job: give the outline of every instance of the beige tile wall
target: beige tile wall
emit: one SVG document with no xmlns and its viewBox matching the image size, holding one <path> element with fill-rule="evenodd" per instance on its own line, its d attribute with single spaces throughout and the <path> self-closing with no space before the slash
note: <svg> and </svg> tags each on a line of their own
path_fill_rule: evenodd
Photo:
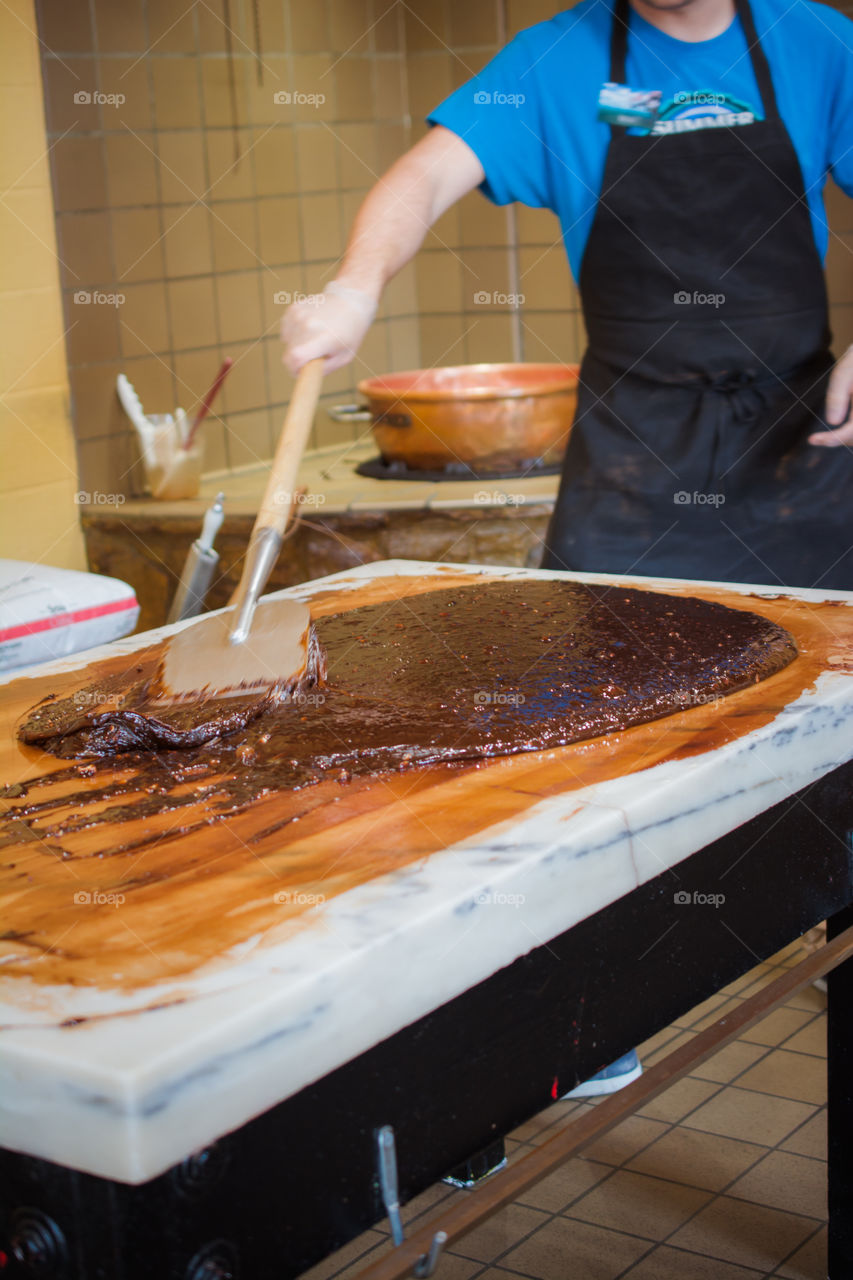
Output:
<svg viewBox="0 0 853 1280">
<path fill-rule="evenodd" d="M 32 0 L 8 0 L 0 9 L 0 325 L 0 557 L 35 561 L 66 568 L 86 567 L 75 496 L 79 487 L 70 417 L 57 258 L 42 100 L 43 96 Z"/>
<path fill-rule="evenodd" d="M 115 375 L 126 371 L 149 412 L 193 407 L 227 354 L 236 362 L 206 433 L 208 469 L 242 465 L 269 457 L 292 383 L 281 366 L 278 327 L 286 296 L 319 289 L 334 274 L 349 222 L 366 190 L 409 142 L 402 9 L 377 0 L 259 0 L 259 38 L 249 0 L 183 0 L 177 5 L 161 0 L 37 0 L 60 249 L 74 416 L 82 474 L 92 486 L 137 489 L 142 482 L 132 432 L 115 397 Z M 358 377 L 420 363 L 414 268 L 396 282 L 354 368 L 327 379 L 325 401 L 349 399 Z M 320 413 L 313 443 L 352 437 L 352 428 L 334 426 Z"/>
<path fill-rule="evenodd" d="M 113 392 L 117 372 L 126 371 L 151 412 L 192 406 L 227 353 L 237 362 L 207 433 L 207 468 L 237 466 L 269 456 L 292 383 L 281 367 L 277 333 L 282 295 L 318 290 L 334 273 L 349 224 L 372 181 L 424 130 L 423 117 L 443 96 L 478 70 L 519 28 L 548 17 L 559 7 L 549 0 L 259 0 L 260 54 L 249 0 L 124 0 L 37 0 L 56 203 L 74 416 L 83 479 L 91 486 L 138 488 L 134 441 Z M 361 376 L 425 364 L 499 360 L 578 360 L 584 344 L 584 331 L 555 216 L 546 211 L 496 208 L 475 192 L 439 221 L 414 264 L 388 289 L 381 314 L 353 369 L 331 375 L 325 403 L 351 398 Z M 853 220 L 848 199 L 835 192 L 830 201 L 833 230 L 828 269 L 838 346 L 853 342 Z M 353 431 L 319 414 L 314 444 L 349 440 Z M 121 295 L 120 305 L 74 302 L 78 290 Z M 518 293 L 525 299 L 518 310 L 493 297 Z M 295 102 L 296 93 L 319 97 Z"/>
</svg>

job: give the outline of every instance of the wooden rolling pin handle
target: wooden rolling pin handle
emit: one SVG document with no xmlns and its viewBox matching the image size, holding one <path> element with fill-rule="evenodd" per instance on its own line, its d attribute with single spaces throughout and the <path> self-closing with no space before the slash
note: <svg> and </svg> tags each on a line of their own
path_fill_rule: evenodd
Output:
<svg viewBox="0 0 853 1280">
<path fill-rule="evenodd" d="M 318 358 L 308 362 L 298 374 L 271 469 L 267 485 L 256 521 L 256 529 L 268 527 L 284 533 L 294 499 L 295 483 L 299 467 L 311 430 L 321 389 L 325 359 Z"/>
</svg>

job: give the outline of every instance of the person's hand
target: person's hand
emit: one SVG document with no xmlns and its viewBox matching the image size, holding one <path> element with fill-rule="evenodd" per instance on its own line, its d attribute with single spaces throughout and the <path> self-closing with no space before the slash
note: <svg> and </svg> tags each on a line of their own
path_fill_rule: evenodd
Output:
<svg viewBox="0 0 853 1280">
<path fill-rule="evenodd" d="M 326 288 L 324 293 L 300 300 L 289 307 L 282 320 L 281 335 L 285 347 L 283 361 L 294 375 L 311 359 L 325 357 L 327 373 L 342 367 L 351 361 L 364 338 L 376 314 L 377 302 L 368 294 L 333 281 Z"/>
<path fill-rule="evenodd" d="M 809 436 L 809 443 L 825 447 L 834 447 L 853 444 L 853 408 L 850 403 L 853 392 L 853 347 L 850 347 L 837 362 L 830 376 L 826 397 L 825 418 L 831 429 L 815 433 Z"/>
</svg>

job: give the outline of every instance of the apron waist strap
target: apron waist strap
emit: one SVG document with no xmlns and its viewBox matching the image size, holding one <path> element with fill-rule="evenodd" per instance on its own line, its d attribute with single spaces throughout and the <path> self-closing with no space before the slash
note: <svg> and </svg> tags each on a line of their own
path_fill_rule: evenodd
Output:
<svg viewBox="0 0 853 1280">
<path fill-rule="evenodd" d="M 767 394 L 779 389 L 805 385 L 823 378 L 833 366 L 835 360 L 828 348 L 821 349 L 806 360 L 779 370 L 768 368 L 725 368 L 688 373 L 681 370 L 668 376 L 660 371 L 649 373 L 640 366 L 620 367 L 619 363 L 605 357 L 590 346 L 584 357 L 580 376 L 583 382 L 585 369 L 597 372 L 596 382 L 600 384 L 602 372 L 615 383 L 628 378 L 650 386 L 692 390 L 701 395 L 708 394 L 730 396 L 745 393 Z"/>
</svg>

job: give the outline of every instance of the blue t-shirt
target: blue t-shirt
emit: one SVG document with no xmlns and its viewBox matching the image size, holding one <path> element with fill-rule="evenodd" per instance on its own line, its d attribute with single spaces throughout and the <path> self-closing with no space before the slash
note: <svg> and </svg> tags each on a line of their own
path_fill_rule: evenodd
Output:
<svg viewBox="0 0 853 1280">
<path fill-rule="evenodd" d="M 449 96 L 428 118 L 460 135 L 481 160 L 486 176 L 482 190 L 498 205 L 513 201 L 553 210 L 559 217 L 571 266 L 576 280 L 602 184 L 610 127 L 598 119 L 599 95 L 610 74 L 612 0 L 583 0 L 573 8 L 522 32 L 475 77 Z M 770 67 L 779 110 L 799 158 L 819 254 L 825 255 L 828 237 L 822 194 L 828 172 L 849 196 L 853 190 L 853 22 L 826 5 L 803 0 L 751 0 L 758 36 Z M 764 115 L 740 19 L 714 39 L 693 43 L 674 39 L 631 10 L 625 80 L 632 89 L 660 93 L 660 108 L 652 131 L 661 135 L 659 146 L 666 146 L 666 131 L 710 126 L 710 115 L 744 129 L 747 140 L 750 120 Z M 690 122 L 706 117 L 704 126 Z"/>
</svg>

